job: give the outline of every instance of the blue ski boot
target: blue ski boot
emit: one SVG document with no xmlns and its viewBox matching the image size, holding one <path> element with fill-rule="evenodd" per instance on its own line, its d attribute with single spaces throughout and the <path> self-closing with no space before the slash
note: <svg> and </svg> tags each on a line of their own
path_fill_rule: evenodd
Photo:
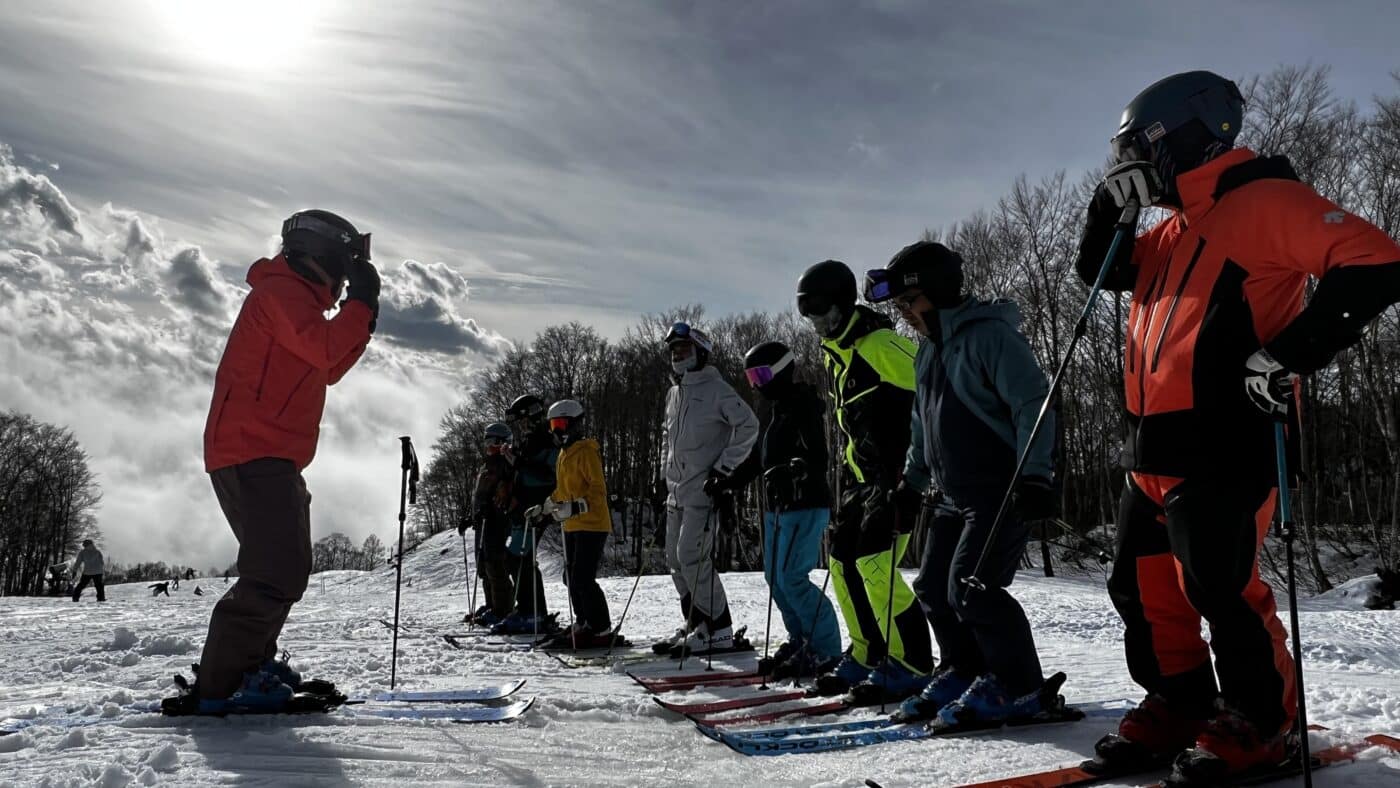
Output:
<svg viewBox="0 0 1400 788">
<path fill-rule="evenodd" d="M 891 659 L 882 661 L 868 676 L 866 680 L 852 687 L 847 697 L 852 704 L 858 706 L 900 701 L 920 692 L 930 681 L 930 675 L 914 672 L 896 660 Z"/>
<path fill-rule="evenodd" d="M 935 672 L 932 679 L 917 696 L 906 699 L 892 715 L 892 720 L 899 722 L 913 722 L 933 718 L 941 709 L 959 699 L 973 683 L 973 677 L 962 675 L 952 669 L 943 669 Z"/>
<path fill-rule="evenodd" d="M 852 687 L 868 678 L 872 669 L 864 665 L 854 658 L 850 650 L 847 650 L 836 665 L 828 672 L 817 677 L 815 688 L 818 694 L 824 696 L 842 695 L 850 691 Z"/>
<path fill-rule="evenodd" d="M 295 692 L 301 690 L 302 678 L 299 672 L 291 668 L 284 653 L 283 659 L 269 659 L 260 666 L 260 671 L 272 675 Z"/>
<path fill-rule="evenodd" d="M 274 674 L 262 669 L 244 674 L 243 684 L 225 703 L 225 711 L 245 713 L 275 713 L 286 709 L 294 694 L 294 690 Z M 205 706 L 205 701 L 201 700 L 201 714 Z"/>
<path fill-rule="evenodd" d="M 1066 679 L 1065 674 L 1057 672 L 1039 688 L 1020 697 L 1012 697 L 1002 686 L 993 674 L 985 674 L 977 678 L 963 695 L 940 710 L 932 726 L 939 729 L 960 728 L 974 729 L 999 726 L 1011 722 L 1052 721 L 1059 718 L 1072 719 L 1082 716 L 1082 712 L 1067 708 L 1058 692 Z"/>
</svg>

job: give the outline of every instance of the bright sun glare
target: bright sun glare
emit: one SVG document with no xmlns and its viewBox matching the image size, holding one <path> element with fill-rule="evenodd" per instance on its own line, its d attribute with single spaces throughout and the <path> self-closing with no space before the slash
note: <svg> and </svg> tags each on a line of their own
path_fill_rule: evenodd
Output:
<svg viewBox="0 0 1400 788">
<path fill-rule="evenodd" d="M 176 39 L 178 48 L 195 57 L 226 67 L 253 69 L 273 67 L 294 55 L 298 48 L 287 46 L 288 42 L 309 37 L 324 3 L 320 0 L 152 0 L 162 21 Z"/>
</svg>

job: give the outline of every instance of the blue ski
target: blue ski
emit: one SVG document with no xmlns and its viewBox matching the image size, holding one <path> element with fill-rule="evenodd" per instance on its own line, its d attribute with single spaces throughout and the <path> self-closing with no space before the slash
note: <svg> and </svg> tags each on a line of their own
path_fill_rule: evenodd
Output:
<svg viewBox="0 0 1400 788">
<path fill-rule="evenodd" d="M 520 717 L 534 704 L 536 698 L 532 697 L 499 707 L 479 706 L 443 707 L 439 706 L 423 709 L 404 707 L 372 706 L 348 706 L 349 714 L 354 717 L 370 717 L 388 719 L 419 720 L 447 720 L 458 723 L 504 722 Z"/>
<path fill-rule="evenodd" d="M 516 692 L 526 683 L 526 679 L 518 679 L 513 682 L 496 686 L 462 689 L 427 690 L 423 691 L 396 691 L 375 693 L 368 699 L 378 702 L 434 702 L 438 703 L 494 701 L 508 697 Z"/>
</svg>

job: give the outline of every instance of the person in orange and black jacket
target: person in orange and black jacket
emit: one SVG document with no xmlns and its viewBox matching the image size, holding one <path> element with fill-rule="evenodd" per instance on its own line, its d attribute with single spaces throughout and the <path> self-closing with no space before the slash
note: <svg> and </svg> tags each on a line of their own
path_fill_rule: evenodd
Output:
<svg viewBox="0 0 1400 788">
<path fill-rule="evenodd" d="M 556 487 L 547 500 L 525 512 L 526 523 L 540 525 L 557 522 L 562 524 L 565 562 L 564 578 L 570 595 L 574 620 L 569 628 L 557 634 L 545 647 L 555 649 L 580 649 L 610 646 L 613 641 L 610 614 L 606 598 L 596 579 L 612 524 L 598 440 L 584 437 L 584 409 L 578 401 L 566 399 L 552 404 L 547 414 L 550 433 L 560 450 L 556 465 Z"/>
<path fill-rule="evenodd" d="M 1257 554 L 1274 512 L 1277 492 L 1274 422 L 1288 417 L 1296 376 L 1316 372 L 1358 339 L 1368 322 L 1400 298 L 1400 247 L 1379 229 L 1322 197 L 1298 178 L 1286 157 L 1262 157 L 1234 145 L 1245 105 L 1235 84 L 1207 71 L 1173 75 L 1150 86 L 1129 103 L 1113 143 L 1114 163 L 1090 203 L 1077 268 L 1085 282 L 1093 283 L 1105 263 L 1104 289 L 1132 293 L 1125 351 L 1127 440 L 1123 457 L 1128 476 L 1119 511 L 1117 554 L 1108 590 L 1126 626 L 1125 645 L 1131 675 L 1149 694 L 1096 749 L 1101 760 L 1111 761 L 1172 760 L 1179 779 L 1213 782 L 1285 757 L 1296 708 L 1294 669 L 1272 591 L 1259 575 Z M 1129 203 L 1169 209 L 1167 219 L 1107 256 L 1120 214 Z M 1317 290 L 1304 308 L 1308 277 L 1318 278 Z M 1213 632 L 1209 647 L 1199 632 L 1203 616 Z"/>
<path fill-rule="evenodd" d="M 292 606 L 302 597 L 311 571 L 310 500 L 301 472 L 314 458 L 327 387 L 338 383 L 364 352 L 377 321 L 380 280 L 369 256 L 369 237 L 343 218 L 327 211 L 309 210 L 292 215 L 283 225 L 281 254 L 254 262 L 246 278 L 251 287 L 234 325 L 215 376 L 214 393 L 204 435 L 204 461 L 222 509 L 239 543 L 237 581 L 213 608 L 194 693 L 169 705 L 172 712 L 214 713 L 281 710 L 302 683 L 299 675 L 277 657 L 279 635 Z M 326 319 L 344 286 L 347 297 L 336 315 Z"/>
</svg>

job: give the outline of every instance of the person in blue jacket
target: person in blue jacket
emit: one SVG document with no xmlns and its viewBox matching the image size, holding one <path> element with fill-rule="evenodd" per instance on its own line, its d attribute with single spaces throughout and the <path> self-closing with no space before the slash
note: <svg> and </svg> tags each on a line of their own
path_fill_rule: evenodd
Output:
<svg viewBox="0 0 1400 788">
<path fill-rule="evenodd" d="M 914 590 L 933 630 L 942 655 L 939 669 L 920 695 L 905 701 L 897 714 L 902 720 L 937 716 L 945 724 L 1007 720 L 1036 715 L 1053 703 L 1055 687 L 1047 688 L 1026 614 L 1008 591 L 1034 522 L 1053 517 L 1053 419 L 1041 429 L 1016 486 L 1011 510 L 1004 519 L 978 576 L 986 588 L 972 589 L 960 581 L 973 573 L 1048 390 L 1047 380 L 1019 326 L 1020 310 L 1009 300 L 983 301 L 963 294 L 962 257 L 939 243 L 924 241 L 903 248 L 884 269 L 867 273 L 865 298 L 872 303 L 892 301 L 905 321 L 922 337 L 916 359 L 916 391 L 904 480 L 895 495 L 911 500 L 932 492 L 936 506 Z"/>
</svg>

